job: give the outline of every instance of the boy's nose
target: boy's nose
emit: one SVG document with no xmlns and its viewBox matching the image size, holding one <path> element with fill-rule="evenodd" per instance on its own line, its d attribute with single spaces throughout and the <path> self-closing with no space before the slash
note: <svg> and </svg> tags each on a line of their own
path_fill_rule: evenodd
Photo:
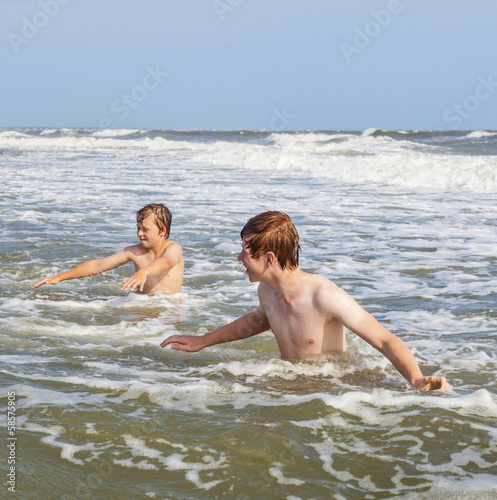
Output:
<svg viewBox="0 0 497 500">
<path fill-rule="evenodd" d="M 242 253 L 244 252 L 240 252 L 240 253 L 237 258 L 238 261 L 242 261 Z"/>
</svg>

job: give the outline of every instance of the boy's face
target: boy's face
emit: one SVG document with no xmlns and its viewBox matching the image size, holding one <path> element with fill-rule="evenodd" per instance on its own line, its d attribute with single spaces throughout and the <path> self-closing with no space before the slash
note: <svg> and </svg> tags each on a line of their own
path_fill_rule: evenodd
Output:
<svg viewBox="0 0 497 500">
<path fill-rule="evenodd" d="M 244 239 L 242 245 L 242 250 L 238 256 L 237 260 L 242 262 L 245 268 L 249 278 L 250 282 L 255 282 L 260 281 L 260 278 L 265 268 L 265 254 L 256 259 L 252 257 L 250 250 L 249 242 Z"/>
<path fill-rule="evenodd" d="M 140 222 L 137 223 L 137 235 L 140 240 L 142 246 L 146 248 L 150 248 L 154 246 L 159 242 L 164 239 L 166 233 L 166 229 L 160 231 L 153 219 L 151 215 Z"/>
</svg>

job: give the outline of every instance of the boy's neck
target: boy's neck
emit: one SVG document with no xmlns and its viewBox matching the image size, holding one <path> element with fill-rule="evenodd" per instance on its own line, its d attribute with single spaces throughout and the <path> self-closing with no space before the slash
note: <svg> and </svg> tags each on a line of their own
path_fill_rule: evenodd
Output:
<svg viewBox="0 0 497 500">
<path fill-rule="evenodd" d="M 306 274 L 299 268 L 292 270 L 284 269 L 286 270 L 279 270 L 271 275 L 268 279 L 263 281 L 282 296 L 286 300 L 290 300 L 301 293 L 301 289 L 302 281 Z"/>
<path fill-rule="evenodd" d="M 163 253 L 165 249 L 169 242 L 168 240 L 164 239 L 160 240 L 157 244 L 152 247 L 148 249 L 148 252 L 152 252 L 157 256 Z"/>
</svg>

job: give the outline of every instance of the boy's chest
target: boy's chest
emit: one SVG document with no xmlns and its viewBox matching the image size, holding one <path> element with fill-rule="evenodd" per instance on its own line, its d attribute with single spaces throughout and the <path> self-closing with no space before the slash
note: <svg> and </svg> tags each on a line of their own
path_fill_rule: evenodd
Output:
<svg viewBox="0 0 497 500">
<path fill-rule="evenodd" d="M 150 254 L 146 253 L 143 254 L 134 256 L 133 261 L 134 264 L 137 270 L 139 270 L 149 265 L 155 261 L 154 256 Z"/>
<path fill-rule="evenodd" d="M 314 335 L 323 330 L 327 319 L 323 316 L 314 308 L 311 300 L 300 299 L 291 303 L 280 301 L 269 311 L 266 310 L 271 328 L 275 336 L 288 337 L 294 340 L 301 340 Z"/>
<path fill-rule="evenodd" d="M 346 349 L 345 343 L 344 328 L 337 320 L 322 314 L 310 303 L 302 302 L 298 304 L 286 305 L 274 308 L 272 314 L 268 314 L 268 318 L 271 329 L 281 349 L 287 348 L 293 352 L 292 356 L 296 357 L 307 354 L 329 351 L 342 351 Z"/>
</svg>

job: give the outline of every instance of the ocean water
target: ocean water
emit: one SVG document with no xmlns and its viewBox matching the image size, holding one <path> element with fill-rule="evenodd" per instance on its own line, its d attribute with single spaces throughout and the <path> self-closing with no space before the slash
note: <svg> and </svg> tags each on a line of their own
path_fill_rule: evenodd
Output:
<svg viewBox="0 0 497 500">
<path fill-rule="evenodd" d="M 13 485 L 19 499 L 384 499 L 497 499 L 497 132 L 311 131 L 299 133 L 40 129 L 4 130 L 0 130 L 1 197 L 0 348 L 2 498 L 7 498 Z M 382 355 L 348 332 L 348 352 L 303 362 L 282 361 L 271 333 L 189 354 L 158 347 L 169 334 L 203 334 L 256 307 L 256 285 L 249 283 L 237 258 L 240 248 L 239 230 L 252 215 L 271 209 L 288 212 L 301 233 L 301 268 L 326 276 L 342 287 L 411 348 L 425 374 L 445 375 L 454 391 L 425 393 L 412 389 Z M 184 246 L 185 272 L 183 293 L 145 296 L 120 292 L 121 281 L 133 273 L 131 265 L 101 275 L 31 290 L 31 286 L 44 276 L 56 274 L 88 259 L 106 256 L 136 242 L 135 211 L 150 202 L 164 202 L 173 212 L 171 239 Z"/>
</svg>

